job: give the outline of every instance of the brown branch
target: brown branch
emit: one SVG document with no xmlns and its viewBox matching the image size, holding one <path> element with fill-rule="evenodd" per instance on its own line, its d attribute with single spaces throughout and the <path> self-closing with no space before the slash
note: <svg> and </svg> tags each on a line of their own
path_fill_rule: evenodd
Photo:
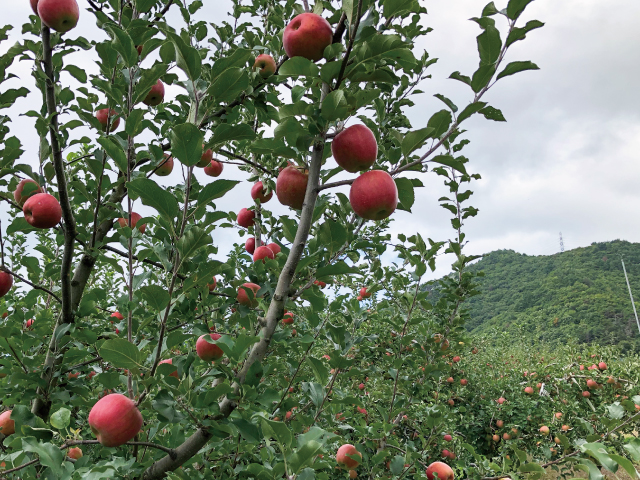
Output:
<svg viewBox="0 0 640 480">
<path fill-rule="evenodd" d="M 46 288 L 36 284 L 26 279 L 20 275 L 12 271 L 5 267 L 0 267 L 0 270 L 5 272 L 11 275 L 21 281 L 31 286 L 32 288 L 43 291 L 50 295 L 54 298 L 60 303 L 63 301 L 54 293 L 50 290 Z"/>
<path fill-rule="evenodd" d="M 362 12 L 362 8 L 363 0 L 359 0 L 357 9 L 356 20 L 353 30 L 351 34 L 348 46 L 344 56 L 340 71 L 335 85 L 334 90 L 338 89 L 344 77 L 345 70 L 350 56 L 359 26 L 361 16 Z"/>
<path fill-rule="evenodd" d="M 73 371 L 80 367 L 88 365 L 97 361 L 101 361 L 102 357 L 98 355 L 93 358 L 84 362 L 71 366 L 69 369 L 62 373 L 68 373 Z"/>
<path fill-rule="evenodd" d="M 320 192 L 320 191 L 345 185 L 350 185 L 356 180 L 354 179 L 350 179 L 346 180 L 338 181 L 336 182 L 328 183 L 318 186 L 317 191 Z"/>
<path fill-rule="evenodd" d="M 216 151 L 230 158 L 233 158 L 241 161 L 255 168 L 260 170 L 264 173 L 272 177 L 277 177 L 277 173 L 271 171 L 259 164 L 242 156 L 235 154 L 224 149 L 221 148 Z"/>
</svg>

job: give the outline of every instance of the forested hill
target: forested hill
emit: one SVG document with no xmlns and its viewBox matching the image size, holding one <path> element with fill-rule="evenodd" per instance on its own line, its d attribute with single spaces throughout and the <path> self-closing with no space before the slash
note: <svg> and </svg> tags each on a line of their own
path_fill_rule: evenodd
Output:
<svg viewBox="0 0 640 480">
<path fill-rule="evenodd" d="M 549 256 L 530 256 L 507 250 L 493 251 L 471 267 L 475 271 L 484 271 L 485 276 L 477 278 L 482 294 L 471 299 L 468 304 L 472 318 L 467 327 L 475 333 L 485 333 L 506 331 L 515 335 L 525 335 L 550 343 L 574 341 L 580 343 L 617 344 L 626 350 L 640 351 L 640 338 L 629 297 L 620 258 L 624 259 L 637 308 L 640 308 L 640 244 L 623 241 L 613 241 L 605 243 L 595 243 L 585 248 L 579 248 Z"/>
</svg>

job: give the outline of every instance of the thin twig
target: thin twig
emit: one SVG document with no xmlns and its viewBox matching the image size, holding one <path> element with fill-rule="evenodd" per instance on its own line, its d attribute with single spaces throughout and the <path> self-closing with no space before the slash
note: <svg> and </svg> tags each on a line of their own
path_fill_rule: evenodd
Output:
<svg viewBox="0 0 640 480">
<path fill-rule="evenodd" d="M 54 293 L 50 290 L 42 286 L 36 284 L 26 279 L 20 275 L 10 270 L 7 267 L 3 266 L 0 269 L 0 270 L 5 272 L 11 275 L 21 281 L 31 286 L 32 288 L 43 291 L 50 295 L 54 298 L 60 303 L 63 301 Z"/>
</svg>

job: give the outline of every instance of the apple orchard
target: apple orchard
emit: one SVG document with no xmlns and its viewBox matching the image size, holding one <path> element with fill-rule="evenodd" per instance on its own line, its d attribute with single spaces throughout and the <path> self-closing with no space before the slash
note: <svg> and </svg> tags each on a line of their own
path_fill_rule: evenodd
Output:
<svg viewBox="0 0 640 480">
<path fill-rule="evenodd" d="M 538 69 L 533 62 L 514 59 L 511 50 L 544 23 L 524 19 L 529 0 L 485 5 L 474 19 L 480 65 L 475 72 L 450 74 L 469 94 L 457 102 L 431 91 L 443 104 L 423 125 L 412 125 L 407 116 L 415 95 L 424 94 L 434 59 L 415 45 L 430 30 L 426 7 L 416 0 L 240 1 L 217 24 L 204 17 L 200 0 L 30 0 L 32 14 L 24 19 L 19 41 L 0 58 L 0 200 L 10 220 L 1 226 L 0 319 L 1 478 L 94 479 L 329 479 L 338 478 L 485 479 L 540 477 L 547 467 L 567 476 L 579 469 L 600 480 L 602 468 L 636 477 L 634 462 L 640 461 L 640 441 L 633 437 L 640 397 L 635 397 L 637 364 L 618 361 L 614 350 L 567 347 L 550 353 L 541 348 L 497 348 L 465 334 L 465 300 L 478 293 L 467 267 L 476 257 L 465 255 L 464 224 L 479 211 L 469 204 L 472 184 L 480 178 L 462 152 L 468 142 L 462 124 L 473 115 L 504 122 L 501 110 L 487 103 L 485 94 L 520 72 Z M 389 234 L 396 210 L 416 213 L 414 192 L 429 174 L 441 179 L 450 195 L 432 200 L 451 213 L 451 239 L 429 239 L 416 232 Z M 227 200 L 239 181 L 225 178 L 225 164 L 235 164 L 252 187 L 241 206 Z M 19 134 L 38 147 L 38 158 L 27 158 L 11 122 L 20 113 L 33 119 L 33 131 Z M 452 273 L 436 283 L 424 277 L 444 252 L 453 257 Z M 43 100 L 38 110 L 19 112 L 15 102 L 35 90 Z M 79 24 L 91 25 L 100 40 L 88 40 L 73 33 Z M 75 51 L 91 56 L 92 68 L 70 62 Z M 12 68 L 28 64 L 33 77 L 17 79 Z M 220 238 L 236 238 L 232 251 L 219 252 Z M 172 101 L 164 98 L 167 85 L 180 92 Z M 269 207 L 278 203 L 288 212 L 277 217 Z M 3 26 L 0 40 L 6 42 L 11 26 Z"/>
</svg>

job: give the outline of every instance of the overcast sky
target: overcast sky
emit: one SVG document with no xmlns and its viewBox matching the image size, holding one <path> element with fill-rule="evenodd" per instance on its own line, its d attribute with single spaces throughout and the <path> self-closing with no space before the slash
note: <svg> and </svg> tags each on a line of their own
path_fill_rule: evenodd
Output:
<svg viewBox="0 0 640 480">
<path fill-rule="evenodd" d="M 640 17 L 640 3 L 636 0 L 537 0 L 529 6 L 523 20 L 538 19 L 547 24 L 513 47 L 506 61 L 531 60 L 542 69 L 502 79 L 484 99 L 504 113 L 508 123 L 495 123 L 478 116 L 465 124 L 471 144 L 463 151 L 471 161 L 469 169 L 483 176 L 475 185 L 471 204 L 479 208 L 481 213 L 466 225 L 469 253 L 477 254 L 505 248 L 533 255 L 559 252 L 559 231 L 563 234 L 566 250 L 618 238 L 640 243 L 640 228 L 636 217 L 640 200 L 640 98 L 638 92 L 640 37 L 636 20 Z M 475 37 L 481 30 L 468 18 L 479 15 L 487 0 L 420 1 L 430 11 L 425 22 L 435 30 L 417 45 L 416 57 L 425 49 L 440 61 L 430 70 L 433 77 L 421 86 L 425 93 L 414 98 L 416 105 L 408 113 L 415 129 L 424 127 L 431 114 L 444 106 L 431 95 L 441 92 L 462 107 L 471 99 L 468 87 L 447 78 L 454 70 L 470 76 L 478 65 Z M 437 199 L 447 193 L 438 178 L 431 174 L 425 178 L 426 188 L 418 189 L 413 215 L 401 211 L 394 214 L 393 233 L 420 233 L 435 240 L 451 238 L 449 213 L 437 206 Z M 38 109 L 42 98 L 37 93 L 19 101 L 11 113 L 14 122 L 11 128 L 25 146 L 24 162 L 37 165 L 37 139 L 31 118 L 18 116 L 30 109 Z M 3 22 L 15 25 L 11 39 L 0 46 L 0 54 L 19 38 L 21 27 L 31 12 L 28 0 L 3 2 Z M 219 206 L 228 209 L 250 206 L 249 182 L 239 185 Z M 70 33 L 96 39 L 95 21 L 84 0 L 78 0 L 82 10 L 79 26 Z M 208 1 L 200 12 L 201 18 L 217 23 L 225 19 L 230 1 Z M 14 87 L 25 84 L 33 85 L 28 62 L 24 62 L 11 68 L 21 79 L 2 85 Z M 230 230 L 215 239 L 223 252 L 238 239 L 236 232 Z M 90 73 L 97 70 L 86 53 L 76 54 L 72 59 Z M 245 179 L 247 175 L 226 164 L 223 177 Z M 269 205 L 278 215 L 288 212 L 274 200 Z M 182 179 L 175 173 L 159 182 L 176 182 Z M 446 261 L 440 263 L 436 277 L 447 272 Z M 167 101 L 179 91 L 174 87 L 168 90 Z M 6 203 L 0 212 L 6 229 Z M 495 4 L 501 9 L 507 2 L 499 0 Z M 171 18 L 180 20 L 175 7 Z M 72 82 L 65 73 L 62 81 Z"/>
</svg>

